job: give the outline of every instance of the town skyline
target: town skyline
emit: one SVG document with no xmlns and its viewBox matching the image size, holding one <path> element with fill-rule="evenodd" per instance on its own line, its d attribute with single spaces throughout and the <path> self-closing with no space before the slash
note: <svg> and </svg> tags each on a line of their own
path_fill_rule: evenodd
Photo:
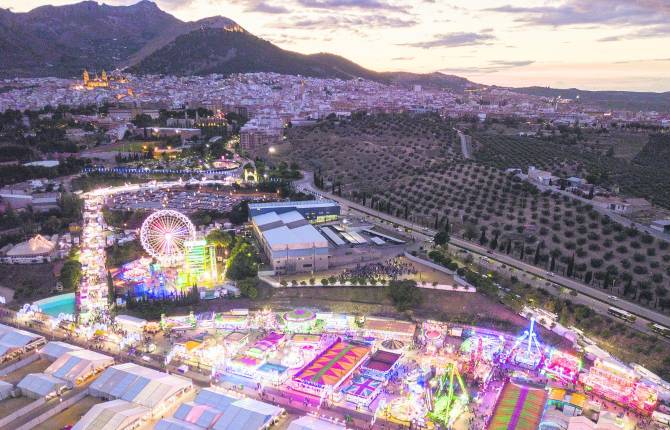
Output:
<svg viewBox="0 0 670 430">
<path fill-rule="evenodd" d="M 657 54 L 670 40 L 670 32 L 663 24 L 670 16 L 670 8 L 665 2 L 649 0 L 631 3 L 619 0 L 601 0 L 586 2 L 582 0 L 555 1 L 547 3 L 532 1 L 511 4 L 503 0 L 488 0 L 465 6 L 460 2 L 425 1 L 415 4 L 391 0 L 292 0 L 287 3 L 253 0 L 191 0 L 185 1 L 157 0 L 156 5 L 182 20 L 195 20 L 210 16 L 221 15 L 234 20 L 248 31 L 287 49 L 303 53 L 328 52 L 343 56 L 367 68 L 378 71 L 441 72 L 465 77 L 478 83 L 517 87 L 533 85 L 594 90 L 670 91 L 670 59 Z M 39 6 L 72 4 L 76 1 L 0 0 L 0 6 L 15 12 L 25 12 Z M 103 3 L 116 6 L 135 4 L 135 0 L 117 0 Z"/>
</svg>

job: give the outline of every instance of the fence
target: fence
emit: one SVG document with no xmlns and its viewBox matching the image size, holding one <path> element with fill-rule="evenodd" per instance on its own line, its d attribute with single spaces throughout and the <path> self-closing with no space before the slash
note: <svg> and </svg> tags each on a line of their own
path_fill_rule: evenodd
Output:
<svg viewBox="0 0 670 430">
<path fill-rule="evenodd" d="M 35 352 L 26 357 L 5 367 L 0 370 L 0 376 L 5 376 L 39 359 L 39 355 Z"/>
<path fill-rule="evenodd" d="M 56 404 L 51 408 L 47 411 L 35 418 L 17 428 L 17 430 L 29 430 L 46 421 L 52 417 L 58 414 L 76 403 L 80 401 L 89 394 L 88 389 L 86 389 L 69 398 L 68 399 Z"/>
<path fill-rule="evenodd" d="M 15 411 L 9 415 L 1 419 L 0 420 L 0 427 L 4 427 L 7 426 L 15 420 L 33 411 L 46 403 L 45 397 L 40 399 L 36 400 L 25 406 Z"/>
<path fill-rule="evenodd" d="M 405 252 L 404 256 L 411 261 L 427 266 L 435 270 L 437 270 L 449 275 L 454 275 L 455 272 L 445 267 L 424 259 L 412 255 L 412 254 Z"/>
</svg>

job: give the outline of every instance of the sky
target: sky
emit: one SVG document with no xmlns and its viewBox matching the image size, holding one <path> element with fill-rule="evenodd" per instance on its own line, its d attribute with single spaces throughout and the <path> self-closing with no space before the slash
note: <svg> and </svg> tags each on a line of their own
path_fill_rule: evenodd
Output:
<svg viewBox="0 0 670 430">
<path fill-rule="evenodd" d="M 328 0 L 155 0 L 159 7 L 183 20 L 193 20 L 216 15 L 228 17 L 249 31 L 284 48 L 304 53 L 328 52 L 341 55 L 365 67 L 379 71 L 442 72 L 466 77 L 476 82 L 509 86 L 527 86 L 532 85 L 600 90 L 670 91 L 670 0 Z M 0 7 L 22 12 L 44 4 L 58 5 L 76 2 L 69 0 L 0 0 Z M 107 0 L 106 4 L 119 5 L 133 4 L 138 0 Z"/>
</svg>

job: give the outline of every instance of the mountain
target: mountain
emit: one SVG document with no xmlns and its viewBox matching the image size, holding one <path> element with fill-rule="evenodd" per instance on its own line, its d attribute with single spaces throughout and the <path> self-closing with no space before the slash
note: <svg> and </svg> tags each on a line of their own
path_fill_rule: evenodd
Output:
<svg viewBox="0 0 670 430">
<path fill-rule="evenodd" d="M 469 88 L 487 87 L 461 77 L 439 73 L 420 74 L 403 72 L 378 72 L 367 69 L 343 57 L 327 53 L 308 55 L 285 50 L 248 32 L 232 20 L 218 16 L 191 22 L 184 22 L 163 11 L 152 1 L 143 0 L 130 6 L 112 6 L 89 1 L 63 6 L 42 6 L 25 13 L 14 13 L 0 7 L 0 78 L 53 76 L 62 77 L 80 76 L 84 68 L 97 72 L 103 69 L 125 68 L 133 73 L 146 74 L 203 75 L 213 73 L 223 74 L 255 72 L 273 72 L 286 74 L 347 79 L 360 78 L 410 87 L 417 85 L 432 89 L 447 89 L 460 93 Z M 586 91 L 575 89 L 557 89 L 537 87 L 509 88 L 524 94 L 551 97 L 580 98 L 583 102 L 613 109 L 670 111 L 670 93 L 643 93 L 620 91 Z"/>
<path fill-rule="evenodd" d="M 404 72 L 386 72 L 381 74 L 388 79 L 391 83 L 408 87 L 412 87 L 415 85 L 420 85 L 424 88 L 431 89 L 448 89 L 461 94 L 465 89 L 483 87 L 483 85 L 477 84 L 465 78 L 453 75 L 449 75 L 438 72 L 423 74 Z"/>
<path fill-rule="evenodd" d="M 670 92 L 659 93 L 649 92 L 609 91 L 594 91 L 580 90 L 575 88 L 565 89 L 559 89 L 544 87 L 525 87 L 521 88 L 512 88 L 513 91 L 526 94 L 544 97 L 559 97 L 569 99 L 575 99 L 579 98 L 581 102 L 600 106 L 605 109 L 632 110 L 670 112 Z"/>
<path fill-rule="evenodd" d="M 148 74 L 202 75 L 212 73 L 226 74 L 264 71 L 318 77 L 329 77 L 346 79 L 363 78 L 385 83 L 393 83 L 409 86 L 418 84 L 428 88 L 444 88 L 459 90 L 475 85 L 463 78 L 437 73 L 424 75 L 400 72 L 375 72 L 337 55 L 322 53 L 307 55 L 285 50 L 248 32 L 232 20 L 218 16 L 191 22 L 184 22 L 161 10 L 151 1 L 143 0 L 131 6 L 111 6 L 90 1 L 64 6 L 42 6 L 25 13 L 15 13 L 0 8 L 0 77 L 79 76 L 84 68 L 94 71 L 103 69 L 126 68 L 133 73 Z"/>
<path fill-rule="evenodd" d="M 204 75 L 214 73 L 224 74 L 254 72 L 273 72 L 285 74 L 297 74 L 316 77 L 332 77 L 346 79 L 358 77 L 376 80 L 383 80 L 382 75 L 361 67 L 343 58 L 330 54 L 319 54 L 307 55 L 285 50 L 238 27 L 232 30 L 206 27 L 179 36 L 171 42 L 157 50 L 129 69 L 131 73 L 145 74 Z"/>
</svg>

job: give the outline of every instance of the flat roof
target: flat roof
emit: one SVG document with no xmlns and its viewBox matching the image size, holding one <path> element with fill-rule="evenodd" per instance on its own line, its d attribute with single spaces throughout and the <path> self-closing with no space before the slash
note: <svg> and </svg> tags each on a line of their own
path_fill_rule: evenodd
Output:
<svg viewBox="0 0 670 430">
<path fill-rule="evenodd" d="M 326 234 L 326 236 L 332 240 L 336 246 L 341 246 L 345 245 L 345 243 L 333 230 L 328 227 L 323 227 L 322 226 L 321 231 Z"/>
<path fill-rule="evenodd" d="M 293 201 L 275 202 L 249 203 L 249 210 L 257 209 L 272 208 L 295 207 L 322 207 L 339 206 L 339 204 L 333 200 L 323 199 L 318 200 Z"/>
<path fill-rule="evenodd" d="M 273 229 L 267 230 L 262 233 L 269 246 L 273 248 L 285 246 L 299 246 L 301 245 L 323 247 L 328 247 L 328 242 L 310 223 L 296 228 L 290 228 L 284 225 Z"/>
</svg>

